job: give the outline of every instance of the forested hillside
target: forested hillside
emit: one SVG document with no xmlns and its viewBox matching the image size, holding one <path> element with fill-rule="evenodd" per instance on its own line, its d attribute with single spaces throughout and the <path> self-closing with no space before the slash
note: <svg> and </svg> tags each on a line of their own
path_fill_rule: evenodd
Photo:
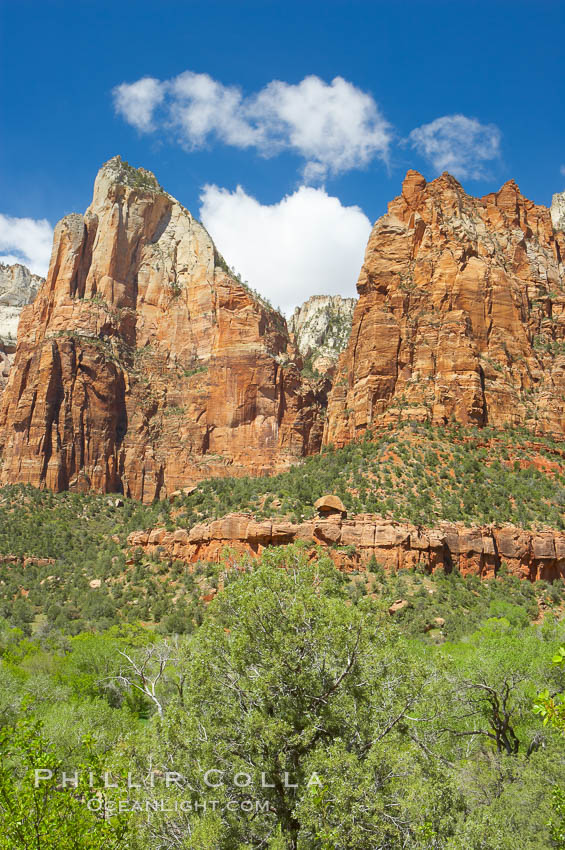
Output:
<svg viewBox="0 0 565 850">
<path fill-rule="evenodd" d="M 544 594 L 544 618 L 538 617 L 535 589 L 514 580 L 485 583 L 457 578 L 387 577 L 375 570 L 369 588 L 340 574 L 324 555 L 308 563 L 298 546 L 268 550 L 257 565 L 242 564 L 222 578 L 225 589 L 193 618 L 187 634 L 173 636 L 135 622 L 84 630 L 75 635 L 47 622 L 35 623 L 31 634 L 4 621 L 1 633 L 1 695 L 0 846 L 7 848 L 215 848 L 421 848 L 539 850 L 552 846 L 550 818 L 559 830 L 559 811 L 552 808 L 551 787 L 565 786 L 561 735 L 533 711 L 537 693 L 564 689 L 562 668 L 551 661 L 565 639 L 563 624 L 553 615 L 551 593 Z M 411 604 L 397 616 L 387 611 L 390 594 L 405 594 Z M 62 788 L 62 771 L 79 771 L 76 787 Z M 34 789 L 34 770 L 41 770 L 38 790 Z M 18 818 L 22 810 L 33 812 L 33 818 Z M 429 619 L 435 628 L 420 628 Z"/>
</svg>

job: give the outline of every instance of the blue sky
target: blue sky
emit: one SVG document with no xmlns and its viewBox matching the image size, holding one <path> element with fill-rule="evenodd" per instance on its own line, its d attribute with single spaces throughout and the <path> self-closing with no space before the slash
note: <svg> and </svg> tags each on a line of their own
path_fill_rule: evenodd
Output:
<svg viewBox="0 0 565 850">
<path fill-rule="evenodd" d="M 220 0 L 57 2 L 50 0 L 0 0 L 0 85 L 2 128 L 0 139 L 0 255 L 44 263 L 48 226 L 18 225 L 16 218 L 54 223 L 67 212 L 84 210 L 90 201 L 94 176 L 101 163 L 115 154 L 155 172 L 161 184 L 206 223 L 227 258 L 257 287 L 288 308 L 297 296 L 291 289 L 319 291 L 351 292 L 368 227 L 398 192 L 406 168 L 417 168 L 430 180 L 448 163 L 468 191 L 478 195 L 494 190 L 512 176 L 530 199 L 549 205 L 552 193 L 565 189 L 563 37 L 565 4 L 558 2 L 331 2 L 224 2 Z M 318 269 L 313 252 L 323 246 L 345 258 L 342 266 L 332 255 Z M 332 247 L 331 229 L 343 227 L 343 240 Z M 268 244 L 253 256 L 253 235 Z M 136 89 L 130 87 L 147 77 L 154 81 Z M 294 266 L 285 267 L 287 255 L 294 254 Z"/>
</svg>

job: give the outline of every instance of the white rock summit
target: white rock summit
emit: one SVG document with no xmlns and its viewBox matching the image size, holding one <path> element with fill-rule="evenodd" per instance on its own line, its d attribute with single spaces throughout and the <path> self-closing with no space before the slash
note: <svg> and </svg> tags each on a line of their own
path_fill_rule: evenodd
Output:
<svg viewBox="0 0 565 850">
<path fill-rule="evenodd" d="M 343 298 L 339 295 L 331 296 L 323 296 L 315 295 L 295 310 L 289 322 L 289 331 L 294 334 L 295 344 L 305 361 L 305 366 L 321 374 L 330 371 L 335 364 L 339 355 L 346 346 L 350 336 L 353 313 L 357 299 L 353 298 Z"/>
<path fill-rule="evenodd" d="M 21 311 L 25 306 L 33 301 L 40 286 L 43 282 L 43 278 L 31 273 L 26 266 L 19 264 L 10 265 L 0 264 L 0 392 L 7 380 L 15 352 L 18 325 Z"/>
<path fill-rule="evenodd" d="M 11 340 L 15 343 L 20 314 L 23 307 L 33 301 L 43 280 L 40 276 L 31 273 L 26 266 L 19 264 L 10 265 L 0 264 L 0 339 L 7 342 Z"/>
<path fill-rule="evenodd" d="M 551 216 L 553 225 L 555 229 L 565 231 L 565 192 L 557 193 L 553 195 L 551 207 Z"/>
</svg>

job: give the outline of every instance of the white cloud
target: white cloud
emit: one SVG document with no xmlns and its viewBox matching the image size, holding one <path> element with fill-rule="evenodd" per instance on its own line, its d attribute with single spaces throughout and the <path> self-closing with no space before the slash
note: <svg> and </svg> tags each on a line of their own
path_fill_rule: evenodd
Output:
<svg viewBox="0 0 565 850">
<path fill-rule="evenodd" d="M 264 134 L 266 145 L 280 140 L 306 158 L 305 177 L 318 179 L 328 173 L 338 173 L 365 166 L 376 156 L 386 160 L 391 139 L 391 128 L 382 115 L 372 97 L 338 76 L 328 85 L 315 76 L 309 76 L 297 85 L 276 81 L 272 82 L 258 94 L 252 106 Z"/>
<path fill-rule="evenodd" d="M 561 165 L 560 170 L 561 173 L 564 177 L 565 175 L 565 165 Z"/>
<path fill-rule="evenodd" d="M 152 121 L 154 109 L 162 102 L 164 95 L 163 85 L 156 79 L 149 77 L 145 77 L 132 84 L 122 84 L 115 87 L 113 91 L 115 107 L 126 119 L 130 123 L 142 132 L 147 132 L 155 128 Z"/>
<path fill-rule="evenodd" d="M 17 218 L 0 214 L 0 263 L 21 263 L 29 268 L 33 273 L 45 276 L 48 269 L 52 246 L 53 230 L 47 219 L 37 220 L 29 218 Z"/>
<path fill-rule="evenodd" d="M 233 192 L 208 184 L 201 195 L 200 217 L 216 242 L 218 249 L 250 285 L 287 313 L 314 294 L 340 294 L 347 297 L 356 296 L 356 284 L 372 224 L 358 206 L 344 207 L 338 198 L 330 196 L 322 189 L 303 186 L 274 205 L 263 205 L 239 187 Z"/>
<path fill-rule="evenodd" d="M 494 125 L 483 125 L 476 119 L 457 114 L 442 117 L 415 129 L 409 135 L 409 140 L 414 148 L 431 163 L 435 170 L 440 171 L 446 170 L 461 179 L 466 178 L 480 179 L 486 176 L 485 163 L 499 159 L 501 134 L 499 129 Z"/>
<path fill-rule="evenodd" d="M 226 144 L 242 148 L 261 144 L 261 132 L 250 123 L 247 106 L 239 89 L 233 86 L 225 86 L 205 74 L 198 74 L 187 71 L 164 85 L 170 95 L 166 106 L 170 121 L 179 134 L 179 141 L 192 149 L 203 147 L 214 136 Z"/>
<path fill-rule="evenodd" d="M 200 148 L 214 140 L 240 148 L 255 148 L 262 156 L 272 156 L 284 150 L 294 151 L 306 161 L 303 170 L 306 180 L 321 180 L 329 174 L 335 174 L 366 166 L 374 157 L 386 161 L 393 132 L 372 96 L 338 76 L 329 84 L 315 76 L 308 76 L 296 85 L 274 80 L 254 95 L 245 96 L 237 86 L 225 86 L 208 75 L 187 71 L 166 82 L 146 77 L 131 84 L 123 83 L 113 90 L 115 110 L 140 131 L 150 132 L 158 129 L 173 132 L 179 142 L 190 149 Z"/>
</svg>

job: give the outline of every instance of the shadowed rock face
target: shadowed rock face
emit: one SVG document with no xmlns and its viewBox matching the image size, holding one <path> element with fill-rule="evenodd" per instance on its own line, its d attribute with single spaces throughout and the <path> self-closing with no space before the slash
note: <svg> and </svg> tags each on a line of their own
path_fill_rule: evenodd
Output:
<svg viewBox="0 0 565 850">
<path fill-rule="evenodd" d="M 135 170 L 116 157 L 104 165 L 96 178 L 93 200 L 85 215 L 69 215 L 57 225 L 48 277 L 34 302 L 22 311 L 15 360 L 0 408 L 1 483 L 27 482 L 56 489 L 121 491 L 147 502 L 209 475 L 261 473 L 285 467 L 304 454 L 318 450 L 322 438 L 321 411 L 325 404 L 324 384 L 305 382 L 286 354 L 288 335 L 284 319 L 233 279 L 205 229 L 143 169 Z"/>
<path fill-rule="evenodd" d="M 389 204 L 388 214 L 377 221 L 371 235 L 358 283 L 359 300 L 356 306 L 349 344 L 340 361 L 330 398 L 324 442 L 341 445 L 363 433 L 369 426 L 394 422 L 404 418 L 483 425 L 524 424 L 536 431 L 561 435 L 564 429 L 565 357 L 565 234 L 552 226 L 551 211 L 524 198 L 512 180 L 497 192 L 478 199 L 467 195 L 456 180 L 446 173 L 429 184 L 416 171 L 408 171 L 401 195 Z"/>
</svg>

